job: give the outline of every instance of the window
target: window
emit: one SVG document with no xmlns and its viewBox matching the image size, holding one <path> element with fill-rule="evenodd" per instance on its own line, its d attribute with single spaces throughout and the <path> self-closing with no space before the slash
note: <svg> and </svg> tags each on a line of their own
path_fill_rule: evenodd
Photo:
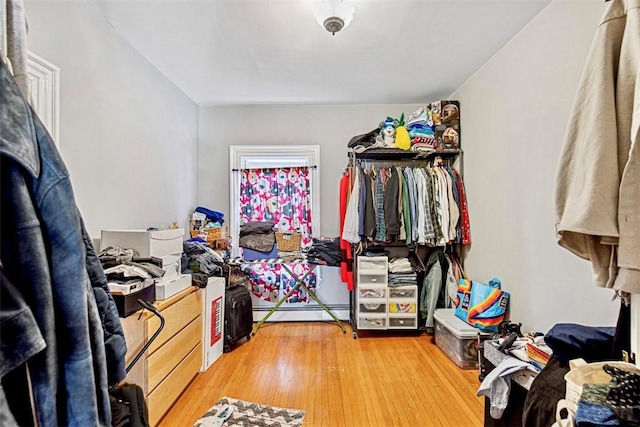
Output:
<svg viewBox="0 0 640 427">
<path fill-rule="evenodd" d="M 310 205 L 311 219 L 307 230 L 310 236 L 320 229 L 320 214 L 319 201 L 320 187 L 318 177 L 320 154 L 320 147 L 316 145 L 298 146 L 230 146 L 230 168 L 231 172 L 230 187 L 230 213 L 229 224 L 233 247 L 232 256 L 239 257 L 239 251 L 237 246 L 241 216 L 241 192 L 243 175 L 248 178 L 248 172 L 242 171 L 248 169 L 267 169 L 274 168 L 311 167 L 308 173 L 308 183 L 310 190 Z"/>
<path fill-rule="evenodd" d="M 313 194 L 319 194 L 319 184 L 316 178 L 319 156 L 319 146 L 230 146 L 230 167 L 232 171 L 230 194 L 230 205 L 231 209 L 230 230 L 233 242 L 238 242 L 239 228 L 241 224 L 250 221 L 274 221 L 276 231 L 296 231 L 301 233 L 302 247 L 310 247 L 312 242 L 313 230 L 319 230 L 317 197 Z M 258 264 L 242 268 L 251 275 L 253 292 L 256 297 L 266 301 L 277 302 L 289 291 L 295 282 L 280 265 Z M 292 295 L 287 302 L 309 302 L 305 291 Z M 310 274 L 305 280 L 308 287 L 315 287 L 317 279 L 315 274 Z M 240 251 L 236 243 L 233 247 L 232 256 L 240 256 Z M 291 268 L 306 270 L 308 266 L 296 265 Z M 304 275 L 305 271 L 293 271 L 298 275 Z"/>
</svg>

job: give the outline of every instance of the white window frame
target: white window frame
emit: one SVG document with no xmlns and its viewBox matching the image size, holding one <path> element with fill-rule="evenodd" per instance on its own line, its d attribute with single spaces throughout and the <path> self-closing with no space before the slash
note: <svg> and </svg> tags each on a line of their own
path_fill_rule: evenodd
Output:
<svg viewBox="0 0 640 427">
<path fill-rule="evenodd" d="M 296 167 L 312 167 L 310 177 L 312 218 L 311 225 L 311 235 L 315 236 L 316 232 L 320 230 L 320 182 L 319 178 L 320 160 L 320 145 L 267 145 L 263 146 L 247 145 L 230 145 L 229 150 L 229 162 L 231 174 L 230 180 L 229 203 L 230 208 L 229 231 L 232 238 L 232 257 L 239 257 L 239 249 L 237 245 L 239 233 L 240 203 L 240 181 L 241 175 L 237 170 L 261 168 Z"/>
</svg>

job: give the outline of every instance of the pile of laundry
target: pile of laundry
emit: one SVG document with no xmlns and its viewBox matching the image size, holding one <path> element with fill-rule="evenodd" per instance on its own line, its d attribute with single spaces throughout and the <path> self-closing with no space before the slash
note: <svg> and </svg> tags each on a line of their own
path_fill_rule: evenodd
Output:
<svg viewBox="0 0 640 427">
<path fill-rule="evenodd" d="M 308 250 L 306 258 L 309 263 L 314 264 L 333 266 L 339 266 L 341 259 L 339 236 L 334 238 L 312 238 L 312 245 Z"/>
<path fill-rule="evenodd" d="M 131 290 L 144 288 L 154 283 L 155 279 L 163 277 L 166 271 L 161 268 L 162 262 L 160 259 L 146 258 L 138 258 L 136 252 L 132 249 L 116 247 L 108 247 L 99 253 L 99 258 L 104 270 L 110 290 L 117 293 L 127 293 Z"/>
<path fill-rule="evenodd" d="M 193 284 L 200 287 L 206 287 L 208 281 L 208 277 L 213 276 L 225 276 L 225 272 L 223 267 L 224 261 L 223 257 L 218 253 L 209 247 L 207 243 L 195 239 L 191 239 L 183 242 L 183 254 L 181 263 L 182 265 L 181 272 L 184 274 L 191 274 Z"/>
<path fill-rule="evenodd" d="M 239 237 L 239 245 L 243 250 L 243 259 L 249 260 L 277 258 L 278 254 L 276 242 L 276 236 L 273 228 L 275 224 L 271 221 L 250 221 L 240 226 Z"/>
</svg>

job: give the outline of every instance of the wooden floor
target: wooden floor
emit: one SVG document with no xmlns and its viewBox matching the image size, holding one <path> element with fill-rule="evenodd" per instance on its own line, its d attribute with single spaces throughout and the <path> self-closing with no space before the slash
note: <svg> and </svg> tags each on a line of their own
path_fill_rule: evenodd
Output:
<svg viewBox="0 0 640 427">
<path fill-rule="evenodd" d="M 335 323 L 308 322 L 292 323 L 265 323 L 255 336 L 223 355 L 204 373 L 198 375 L 161 421 L 160 427 L 190 426 L 223 396 L 281 407 L 306 410 L 304 426 L 457 426 L 481 426 L 483 418 L 483 400 L 475 396 L 479 383 L 477 370 L 461 370 L 435 344 L 432 336 L 425 334 L 390 333 L 386 334 L 359 332 L 357 339 L 353 339 L 350 327 L 345 335 Z"/>
</svg>

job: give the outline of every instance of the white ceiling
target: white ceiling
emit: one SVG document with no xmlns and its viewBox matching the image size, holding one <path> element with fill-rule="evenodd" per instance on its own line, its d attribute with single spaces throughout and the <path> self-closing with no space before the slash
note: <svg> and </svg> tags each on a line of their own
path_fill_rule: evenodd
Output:
<svg viewBox="0 0 640 427">
<path fill-rule="evenodd" d="M 257 104 L 363 104 L 422 103 L 446 97 L 459 87 L 548 4 L 549 0 L 354 0 L 355 17 L 350 26 L 333 36 L 316 23 L 307 0 L 132 0 L 88 0 L 102 17 L 108 20 L 122 36 L 194 101 L 200 105 Z"/>
</svg>

